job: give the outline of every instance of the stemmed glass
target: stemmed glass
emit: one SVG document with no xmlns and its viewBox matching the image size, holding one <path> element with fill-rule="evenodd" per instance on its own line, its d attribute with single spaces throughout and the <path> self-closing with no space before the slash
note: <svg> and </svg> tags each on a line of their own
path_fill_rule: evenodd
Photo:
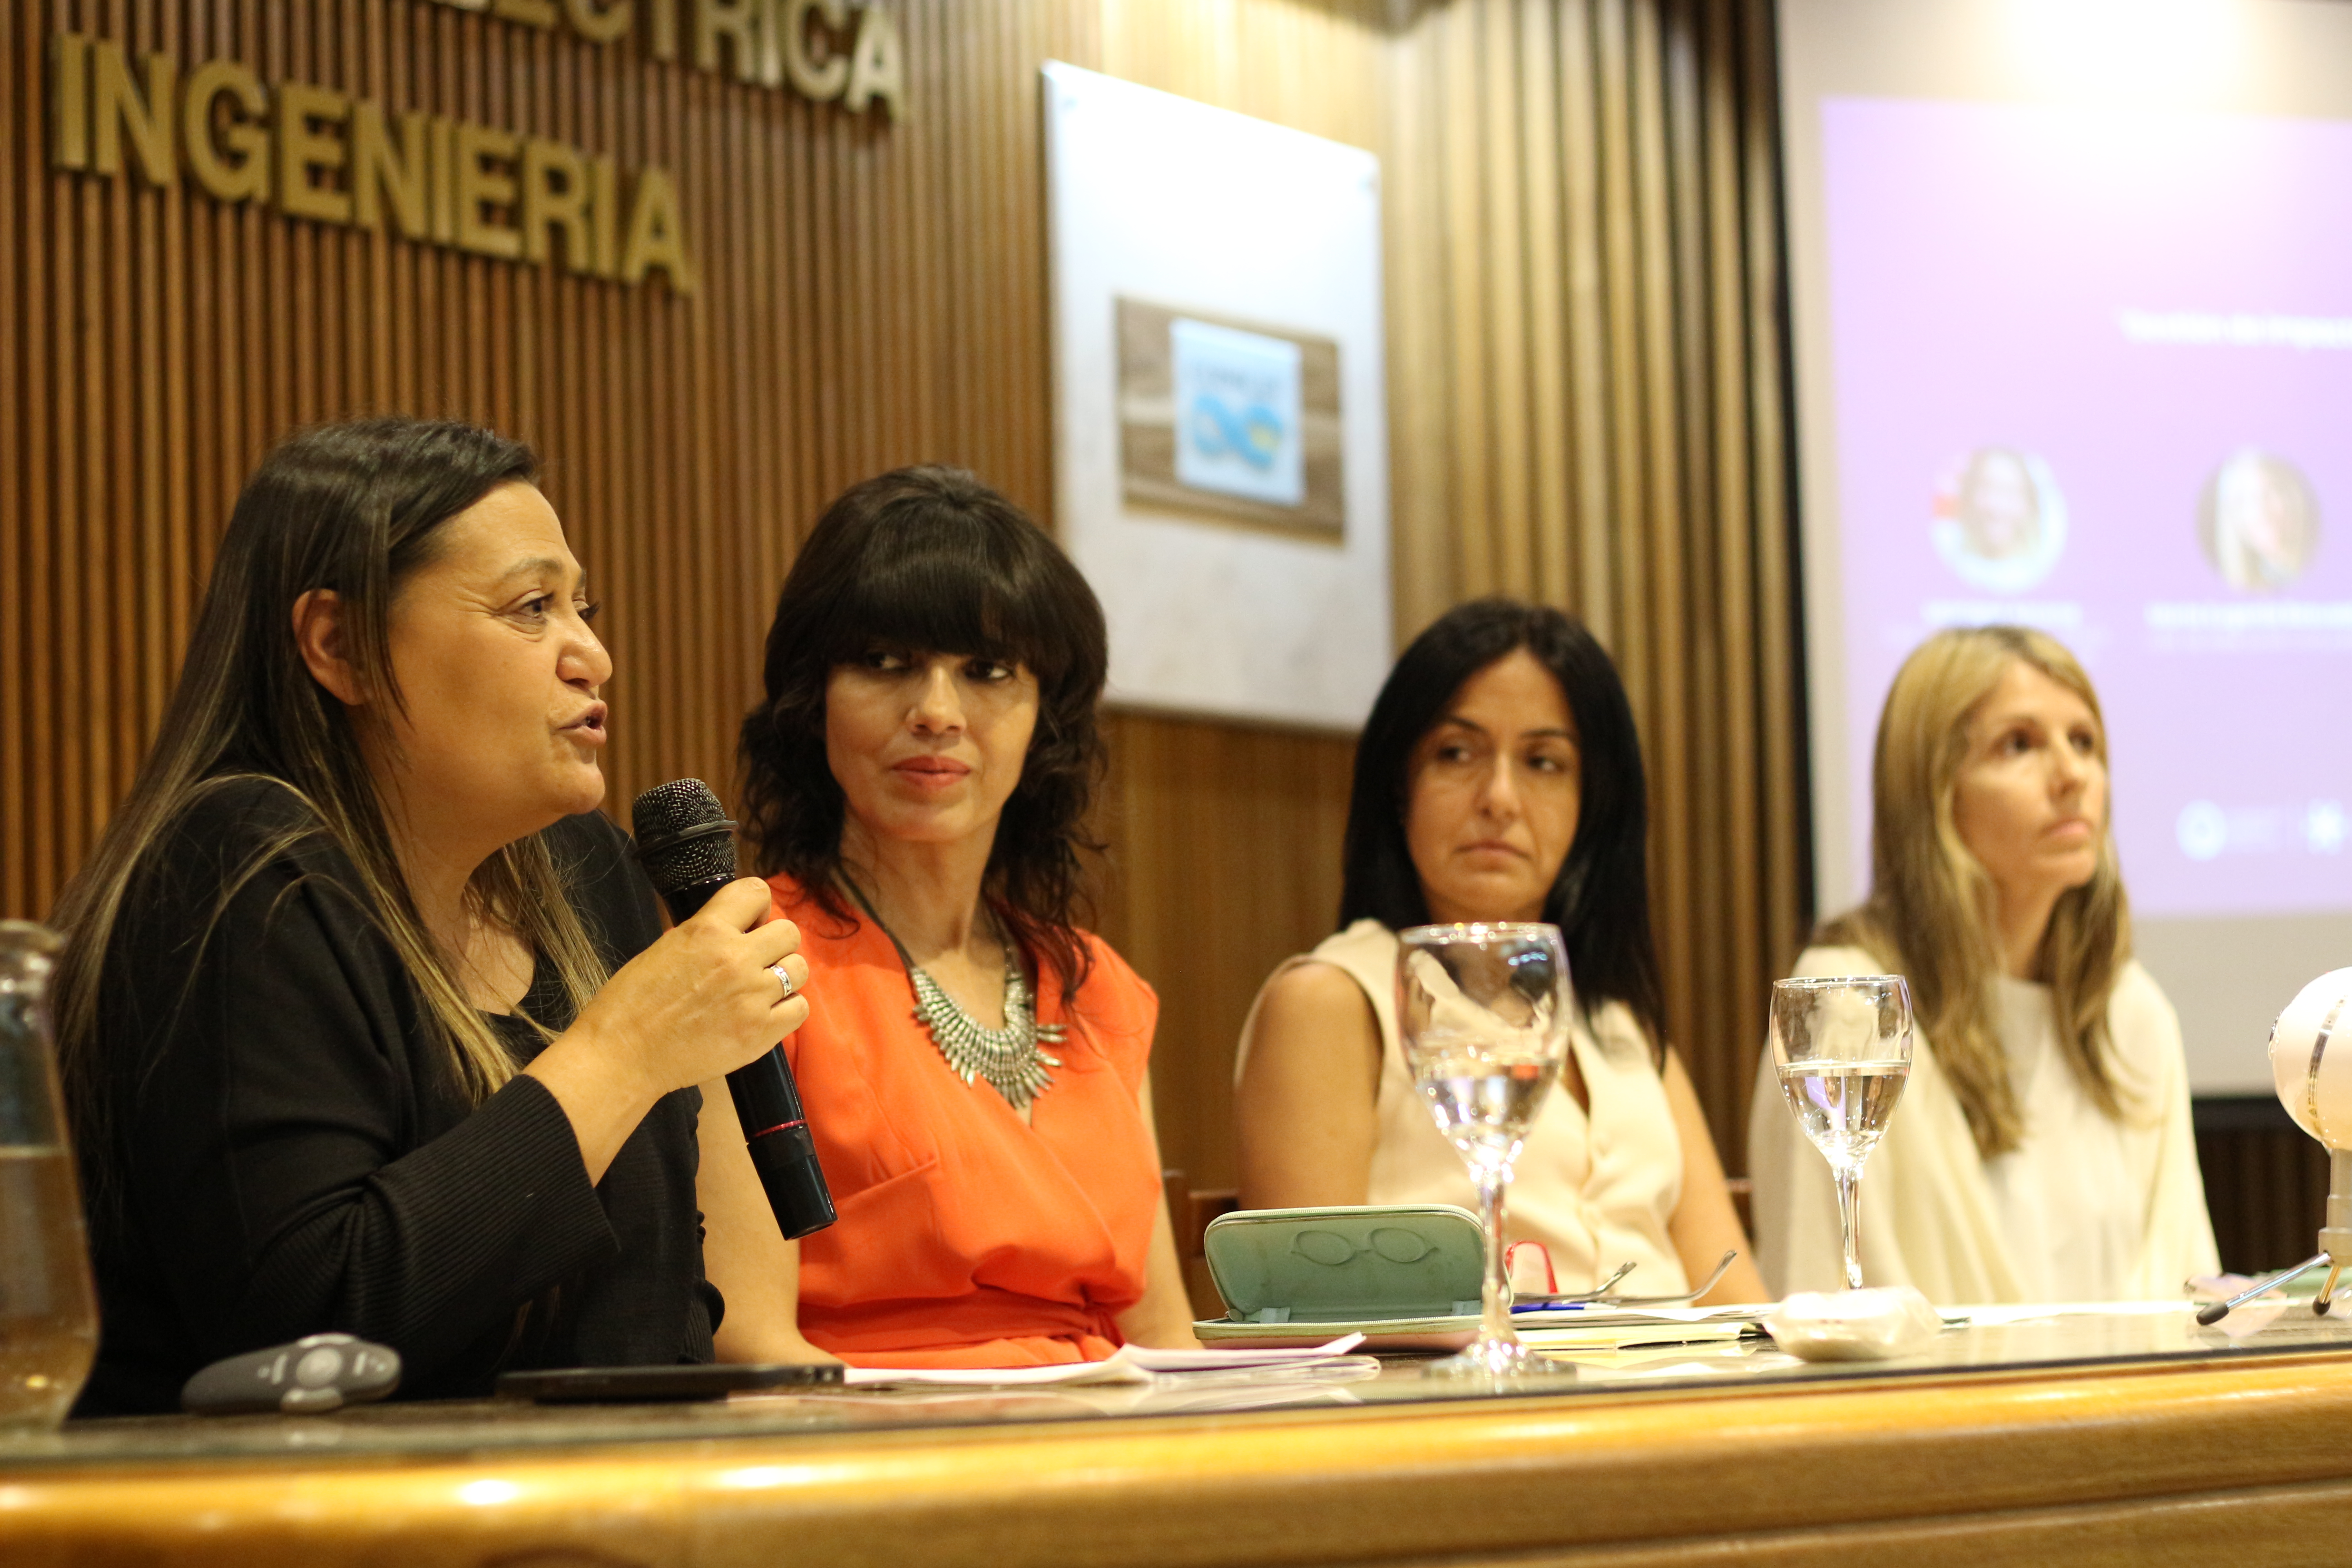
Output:
<svg viewBox="0 0 2352 1568">
<path fill-rule="evenodd" d="M 1858 1255 L 1858 1184 L 1863 1167 L 1884 1131 L 1907 1079 L 1912 1056 L 1912 1008 L 1906 983 L 1900 975 L 1780 980 L 1773 984 L 1769 1025 L 1770 1050 L 1780 1087 L 1803 1131 L 1827 1160 L 1836 1181 L 1847 1289 L 1863 1288 Z"/>
<path fill-rule="evenodd" d="M 1439 1127 L 1465 1161 L 1478 1193 L 1486 1252 L 1481 1323 L 1475 1344 L 1427 1369 L 1439 1375 L 1517 1376 L 1557 1370 L 1518 1339 L 1512 1326 L 1503 1223 L 1505 1197 L 1526 1132 L 1561 1072 L 1569 1049 L 1569 972 L 1559 931 L 1549 924 L 1496 923 L 1417 927 L 1401 932 L 1397 973 L 1397 1014 L 1404 1058 Z"/>
</svg>

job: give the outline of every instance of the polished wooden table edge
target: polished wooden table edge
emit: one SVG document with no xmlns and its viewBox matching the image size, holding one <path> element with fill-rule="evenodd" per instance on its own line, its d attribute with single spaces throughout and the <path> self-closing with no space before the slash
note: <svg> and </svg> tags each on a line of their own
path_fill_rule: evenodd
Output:
<svg viewBox="0 0 2352 1568">
<path fill-rule="evenodd" d="M 1234 1415 L 1129 1417 L 967 1427 L 743 1436 L 409 1456 L 365 1454 L 80 1468 L 51 1465 L 0 1472 L 0 1529 L 14 1545 L 97 1539 L 164 1551 L 224 1532 L 289 1545 L 405 1531 L 478 1543 L 605 1542 L 622 1561 L 719 1561 L 784 1540 L 828 1564 L 899 1561 L 917 1541 L 933 1563 L 1224 1562 L 1243 1538 L 1257 1563 L 1362 1561 L 1365 1540 L 1391 1560 L 1535 1552 L 1601 1542 L 1744 1536 L 2352 1481 L 2352 1356 L 2317 1352 L 2035 1372 L 2002 1369 L 1741 1390 L 1738 1398 L 1643 1390 Z M 1346 1520 L 1346 1552 L 1328 1526 Z"/>
<path fill-rule="evenodd" d="M 2222 1357 L 2196 1352 L 2034 1363 L 1917 1369 L 1865 1367 L 1828 1378 L 1737 1378 L 1650 1382 L 1635 1379 L 1551 1391 L 1524 1386 L 1505 1393 L 1186 1412 L 1017 1415 L 993 1420 L 909 1416 L 903 1424 L 781 1428 L 755 1426 L 761 1405 L 870 1400 L 867 1412 L 888 1410 L 895 1393 L 784 1394 L 736 1399 L 730 1406 L 747 1416 L 745 1426 L 549 1436 L 543 1426 L 531 1436 L 499 1442 L 497 1424 L 482 1423 L 485 1440 L 474 1447 L 427 1442 L 410 1451 L 381 1441 L 352 1449 L 327 1444 L 301 1449 L 143 1454 L 118 1460 L 48 1453 L 13 1456 L 0 1444 L 0 1483 L 197 1468 L 215 1475 L 242 1468 L 281 1468 L 290 1460 L 313 1468 L 477 1464 L 488 1458 L 512 1463 L 596 1461 L 780 1444 L 853 1445 L 884 1449 L 1037 1442 L 1243 1431 L 1256 1434 L 1285 1427 L 1391 1421 L 1487 1422 L 1497 1415 L 1792 1399 L 1863 1400 L 1948 1390 L 2028 1384 L 2045 1393 L 2053 1385 L 2093 1380 L 2128 1387 L 2136 1381 L 2207 1373 L 2238 1384 L 2251 1369 L 2304 1373 L 2337 1369 L 2352 1387 L 2352 1352 L 2314 1349 Z M 456 1402 L 372 1408 L 415 1415 L 446 1407 L 451 1419 L 428 1426 L 428 1433 L 445 1433 L 481 1404 Z M 551 1421 L 573 1415 L 593 1422 L 596 1406 L 540 1406 Z M 1053 1392 L 1014 1388 L 961 1390 L 974 1398 Z M 317 1426 L 338 1417 L 293 1417 Z"/>
</svg>

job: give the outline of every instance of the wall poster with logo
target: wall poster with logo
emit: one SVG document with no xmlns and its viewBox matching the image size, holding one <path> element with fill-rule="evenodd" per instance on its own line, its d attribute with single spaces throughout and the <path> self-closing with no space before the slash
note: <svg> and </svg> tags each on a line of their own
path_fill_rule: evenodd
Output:
<svg viewBox="0 0 2352 1568">
<path fill-rule="evenodd" d="M 1346 730 L 1360 725 L 1391 658 L 1378 163 L 1371 153 L 1058 63 L 1045 67 L 1055 293 L 1058 515 L 1064 542 L 1103 600 L 1111 629 L 1111 699 L 1121 705 Z"/>
</svg>

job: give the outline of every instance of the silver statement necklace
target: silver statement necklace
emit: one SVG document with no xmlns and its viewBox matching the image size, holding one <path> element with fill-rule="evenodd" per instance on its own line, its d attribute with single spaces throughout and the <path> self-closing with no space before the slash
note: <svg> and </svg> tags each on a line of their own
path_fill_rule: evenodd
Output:
<svg viewBox="0 0 2352 1568">
<path fill-rule="evenodd" d="M 859 889 L 844 878 L 855 898 L 893 943 L 908 973 L 916 1000 L 911 1016 L 927 1029 L 949 1067 L 968 1085 L 983 1079 L 1016 1110 L 1024 1110 L 1052 1084 L 1049 1069 L 1064 1064 L 1043 1047 L 1063 1042 L 1066 1026 L 1037 1023 L 1031 988 L 1016 960 L 1014 944 L 1000 927 L 999 939 L 1006 952 L 1003 1026 L 992 1030 L 977 1024 L 912 958 Z"/>
</svg>

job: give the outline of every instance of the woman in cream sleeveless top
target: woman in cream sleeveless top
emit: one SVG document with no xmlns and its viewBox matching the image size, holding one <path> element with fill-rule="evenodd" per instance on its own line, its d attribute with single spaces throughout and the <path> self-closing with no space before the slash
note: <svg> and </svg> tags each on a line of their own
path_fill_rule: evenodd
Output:
<svg viewBox="0 0 2352 1568">
<path fill-rule="evenodd" d="M 1390 676 L 1359 744 L 1347 839 L 1341 931 L 1274 972 L 1245 1022 L 1236 1074 L 1244 1205 L 1252 1207 L 1476 1203 L 1467 1171 L 1412 1082 L 1400 1047 L 1392 992 L 1398 929 L 1435 921 L 1544 921 L 1561 928 L 1577 996 L 1570 1059 L 1531 1128 L 1517 1168 L 1507 1215 L 1511 1239 L 1543 1243 L 1562 1289 L 1581 1289 L 1629 1261 L 1628 1293 L 1672 1294 L 1706 1277 L 1727 1249 L 1742 1255 L 1707 1300 L 1759 1300 L 1763 1294 L 1686 1070 L 1659 1042 L 1659 984 L 1647 913 L 1643 784 L 1632 714 L 1612 665 L 1584 628 L 1558 611 L 1489 599 L 1459 607 L 1418 637 Z"/>
<path fill-rule="evenodd" d="M 1638 1266 L 1622 1284 L 1628 1292 L 1665 1295 L 1689 1284 L 1666 1225 L 1681 1200 L 1685 1168 L 1681 1139 L 1651 1047 L 1629 1007 L 1611 1001 L 1589 1020 L 1574 1017 L 1571 1046 L 1591 1100 L 1590 1112 L 1566 1091 L 1549 1095 L 1532 1127 L 1515 1173 L 1507 1215 L 1512 1239 L 1543 1243 L 1562 1282 L 1602 1278 L 1626 1261 Z M 1405 1066 L 1395 1022 L 1393 980 L 1397 937 L 1377 920 L 1363 919 L 1280 967 L 1275 977 L 1306 963 L 1332 965 L 1360 985 L 1380 1025 L 1381 1064 L 1375 1107 L 1377 1130 L 1365 1202 L 1374 1205 L 1451 1204 L 1475 1211 L 1478 1201 L 1463 1159 L 1441 1133 Z M 1244 1026 L 1237 1081 L 1245 1081 L 1257 1009 Z"/>
</svg>

